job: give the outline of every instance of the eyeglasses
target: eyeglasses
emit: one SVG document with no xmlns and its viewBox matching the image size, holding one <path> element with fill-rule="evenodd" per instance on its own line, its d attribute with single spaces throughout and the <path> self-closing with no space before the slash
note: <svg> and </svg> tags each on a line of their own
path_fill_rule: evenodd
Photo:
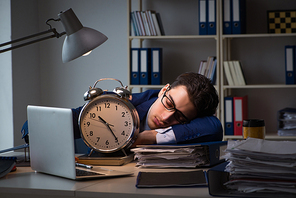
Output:
<svg viewBox="0 0 296 198">
<path fill-rule="evenodd" d="M 185 124 L 189 122 L 190 121 L 180 110 L 176 109 L 174 101 L 166 95 L 167 93 L 170 89 L 170 87 L 168 87 L 164 93 L 162 97 L 161 102 L 166 109 L 166 110 L 170 111 L 174 111 L 174 116 L 177 121 L 182 124 Z"/>
</svg>

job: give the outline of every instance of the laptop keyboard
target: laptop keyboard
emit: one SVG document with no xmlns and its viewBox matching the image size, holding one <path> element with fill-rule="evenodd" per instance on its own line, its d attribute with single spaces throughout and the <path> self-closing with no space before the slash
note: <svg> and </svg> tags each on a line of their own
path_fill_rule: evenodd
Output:
<svg viewBox="0 0 296 198">
<path fill-rule="evenodd" d="M 100 175 L 105 175 L 103 174 L 102 174 L 90 171 L 82 170 L 80 169 L 76 169 L 76 176 L 85 176 Z"/>
</svg>

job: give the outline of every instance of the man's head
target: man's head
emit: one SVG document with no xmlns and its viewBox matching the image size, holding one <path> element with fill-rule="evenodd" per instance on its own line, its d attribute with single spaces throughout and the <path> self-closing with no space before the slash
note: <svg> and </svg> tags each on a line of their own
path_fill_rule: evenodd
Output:
<svg viewBox="0 0 296 198">
<path fill-rule="evenodd" d="M 214 114 L 219 102 L 217 93 L 214 87 L 209 79 L 202 75 L 193 72 L 189 72 L 180 75 L 171 85 L 168 84 L 162 88 L 158 95 L 158 99 L 154 102 L 148 114 L 148 124 L 151 129 L 164 128 L 177 124 L 181 123 L 185 123 L 197 117 L 209 116 Z"/>
</svg>

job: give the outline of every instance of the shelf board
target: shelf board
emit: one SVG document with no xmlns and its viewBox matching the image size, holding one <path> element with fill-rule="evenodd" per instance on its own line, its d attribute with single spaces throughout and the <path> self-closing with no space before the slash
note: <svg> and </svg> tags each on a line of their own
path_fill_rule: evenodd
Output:
<svg viewBox="0 0 296 198">
<path fill-rule="evenodd" d="M 131 40 L 136 39 L 160 39 L 158 40 L 165 39 L 215 39 L 218 37 L 215 35 L 165 35 L 163 36 L 129 36 L 130 41 Z"/>
<path fill-rule="evenodd" d="M 236 34 L 222 35 L 222 38 L 250 38 L 254 37 L 252 38 L 261 37 L 285 37 L 296 36 L 296 34 L 294 33 L 285 33 L 281 34 L 267 33 L 261 33 L 259 34 Z"/>
<path fill-rule="evenodd" d="M 263 84 L 261 85 L 251 85 L 239 86 L 235 86 L 225 85 L 224 84 L 223 89 L 245 89 L 256 88 L 260 89 L 271 88 L 296 88 L 296 85 L 292 85 L 280 84 Z"/>
</svg>

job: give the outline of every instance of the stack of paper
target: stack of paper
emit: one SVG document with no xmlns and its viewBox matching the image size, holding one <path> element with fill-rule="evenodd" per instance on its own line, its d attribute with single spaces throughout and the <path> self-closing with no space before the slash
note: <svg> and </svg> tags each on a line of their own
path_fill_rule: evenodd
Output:
<svg viewBox="0 0 296 198">
<path fill-rule="evenodd" d="M 278 135 L 281 136 L 296 136 L 296 109 L 294 108 L 284 108 L 278 112 Z"/>
<path fill-rule="evenodd" d="M 130 149 L 135 153 L 135 157 L 138 161 L 136 166 L 145 167 L 172 168 L 195 168 L 199 166 L 210 166 L 218 163 L 224 160 L 220 157 L 224 154 L 220 155 L 220 151 L 225 150 L 226 146 L 226 142 L 220 142 L 213 142 L 196 144 L 178 145 L 140 145 L 138 148 Z"/>
<path fill-rule="evenodd" d="M 230 173 L 229 181 L 225 183 L 227 188 L 238 192 L 247 193 L 251 196 L 258 193 L 258 195 L 264 193 L 287 195 L 291 195 L 296 196 L 296 142 L 290 141 L 272 141 L 250 138 L 249 139 L 240 141 L 228 141 L 227 150 L 226 149 L 227 154 L 225 156 L 226 160 L 230 162 L 226 167 L 226 171 Z"/>
</svg>

